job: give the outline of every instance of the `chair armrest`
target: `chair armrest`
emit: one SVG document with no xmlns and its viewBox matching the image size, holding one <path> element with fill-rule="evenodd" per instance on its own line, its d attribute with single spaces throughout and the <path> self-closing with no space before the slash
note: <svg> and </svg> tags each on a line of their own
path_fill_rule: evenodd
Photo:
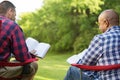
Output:
<svg viewBox="0 0 120 80">
<path fill-rule="evenodd" d="M 120 64 L 111 65 L 99 66 L 94 66 L 86 65 L 76 64 L 72 64 L 70 65 L 75 66 L 81 69 L 85 70 L 98 71 L 109 70 L 116 69 L 120 68 Z"/>
</svg>

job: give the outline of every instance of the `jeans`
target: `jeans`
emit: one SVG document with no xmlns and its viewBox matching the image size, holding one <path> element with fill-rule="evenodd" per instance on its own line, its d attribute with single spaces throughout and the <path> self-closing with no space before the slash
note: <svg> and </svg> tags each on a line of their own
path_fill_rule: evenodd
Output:
<svg viewBox="0 0 120 80">
<path fill-rule="evenodd" d="M 78 68 L 73 66 L 71 66 L 68 70 L 66 75 L 64 79 L 65 80 L 82 80 L 80 79 L 85 80 L 95 80 L 93 76 L 90 76 L 90 77 L 87 75 L 83 73 L 85 72 L 81 72 L 83 71 Z M 82 76 L 81 77 L 81 75 L 82 75 Z"/>
</svg>

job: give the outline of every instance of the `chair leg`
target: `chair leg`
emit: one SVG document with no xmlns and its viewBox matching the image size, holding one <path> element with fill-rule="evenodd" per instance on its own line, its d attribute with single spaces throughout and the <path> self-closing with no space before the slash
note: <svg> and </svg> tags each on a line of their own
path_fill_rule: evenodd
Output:
<svg viewBox="0 0 120 80">
<path fill-rule="evenodd" d="M 80 80 L 82 80 L 82 70 L 80 70 Z"/>
</svg>

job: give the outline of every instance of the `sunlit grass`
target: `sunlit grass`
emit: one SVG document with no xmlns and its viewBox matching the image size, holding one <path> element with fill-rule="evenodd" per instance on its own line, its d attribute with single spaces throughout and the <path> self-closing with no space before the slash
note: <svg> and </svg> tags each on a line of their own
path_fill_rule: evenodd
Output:
<svg viewBox="0 0 120 80">
<path fill-rule="evenodd" d="M 66 59 L 72 55 L 70 54 L 50 54 L 49 52 L 49 55 L 45 55 L 47 56 L 43 59 L 41 59 L 38 61 L 39 67 L 38 71 L 34 79 L 35 80 L 63 80 L 67 70 L 70 65 L 66 62 Z"/>
</svg>

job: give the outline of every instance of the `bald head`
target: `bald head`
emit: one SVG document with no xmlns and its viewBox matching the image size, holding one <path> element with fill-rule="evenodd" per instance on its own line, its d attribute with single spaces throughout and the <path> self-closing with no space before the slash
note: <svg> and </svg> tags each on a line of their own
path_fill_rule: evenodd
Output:
<svg viewBox="0 0 120 80">
<path fill-rule="evenodd" d="M 110 27 L 114 26 L 118 26 L 119 24 L 119 15 L 114 11 L 115 10 L 109 9 L 104 11 L 99 15 L 98 20 L 101 25 L 99 25 L 99 29 L 103 32 L 104 32 Z"/>
<path fill-rule="evenodd" d="M 119 16 L 114 10 L 110 9 L 108 10 L 106 10 L 101 13 L 99 17 L 99 18 L 106 19 L 108 20 L 110 25 L 112 26 L 117 25 L 119 25 Z"/>
</svg>

